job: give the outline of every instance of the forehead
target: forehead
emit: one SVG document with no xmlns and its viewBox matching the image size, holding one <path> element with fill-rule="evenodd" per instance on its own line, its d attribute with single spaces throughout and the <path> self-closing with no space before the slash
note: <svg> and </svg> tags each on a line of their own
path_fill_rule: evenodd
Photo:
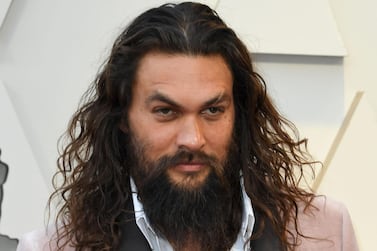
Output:
<svg viewBox="0 0 377 251">
<path fill-rule="evenodd" d="M 223 57 L 219 55 L 199 55 L 173 54 L 154 52 L 146 54 L 141 60 L 136 75 L 136 80 L 134 84 L 134 94 L 139 96 L 151 92 L 167 93 L 168 95 L 179 96 L 179 99 L 196 98 L 212 95 L 216 92 L 223 92 L 232 93 L 233 79 L 231 72 Z"/>
</svg>

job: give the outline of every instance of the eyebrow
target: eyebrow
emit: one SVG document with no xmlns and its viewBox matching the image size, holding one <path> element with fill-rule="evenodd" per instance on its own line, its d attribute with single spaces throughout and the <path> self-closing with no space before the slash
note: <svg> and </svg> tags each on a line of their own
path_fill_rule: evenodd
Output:
<svg viewBox="0 0 377 251">
<path fill-rule="evenodd" d="M 228 102 L 232 99 L 231 98 L 228 94 L 226 94 L 223 92 L 221 93 L 209 100 L 205 102 L 204 106 L 209 106 L 217 104 L 223 102 Z"/>
<path fill-rule="evenodd" d="M 168 96 L 158 92 L 155 92 L 146 99 L 145 103 L 149 106 L 151 102 L 158 101 L 163 102 L 175 107 L 180 107 L 182 106 L 169 97 Z M 212 98 L 205 102 L 203 106 L 209 106 L 223 102 L 227 102 L 231 100 L 231 99 L 230 95 L 226 94 L 223 92 L 221 92 L 221 93 Z"/>
<path fill-rule="evenodd" d="M 167 96 L 161 93 L 157 92 L 155 92 L 146 99 L 145 103 L 148 105 L 153 102 L 156 101 L 158 101 L 166 103 L 172 106 L 174 106 L 179 107 L 180 105 Z"/>
</svg>

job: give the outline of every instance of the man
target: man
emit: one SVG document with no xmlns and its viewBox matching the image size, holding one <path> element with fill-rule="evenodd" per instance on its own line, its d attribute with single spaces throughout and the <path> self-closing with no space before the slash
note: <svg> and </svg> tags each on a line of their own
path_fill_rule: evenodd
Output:
<svg viewBox="0 0 377 251">
<path fill-rule="evenodd" d="M 25 235 L 18 250 L 176 250 L 180 251 L 243 250 L 357 250 L 348 213 L 341 205 L 301 189 L 297 184 L 307 168 L 312 169 L 315 163 L 305 151 L 306 141 L 290 137 L 296 132 L 293 126 L 277 112 L 266 92 L 263 80 L 253 69 L 248 50 L 231 29 L 207 6 L 194 3 L 183 3 L 175 5 L 170 4 L 149 10 L 137 17 L 116 40 L 109 58 L 86 96 L 85 102 L 73 117 L 68 130 L 69 142 L 60 157 L 59 173 L 64 179 L 51 198 L 62 198 L 62 205 L 54 228 Z"/>
<path fill-rule="evenodd" d="M 6 181 L 9 169 L 8 165 L 5 162 L 1 161 L 1 157 L 0 160 L 0 218 L 1 220 L 2 210 L 2 203 L 4 194 L 3 187 Z M 16 239 L 12 239 L 5 235 L 1 234 L 0 235 L 0 251 L 9 251 L 16 250 L 18 242 L 18 240 Z M 1 148 L 0 150 L 0 158 L 1 156 Z"/>
</svg>

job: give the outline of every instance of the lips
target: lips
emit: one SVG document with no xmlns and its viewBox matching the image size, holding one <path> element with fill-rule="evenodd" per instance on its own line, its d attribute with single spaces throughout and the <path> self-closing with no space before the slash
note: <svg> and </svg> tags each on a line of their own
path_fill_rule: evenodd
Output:
<svg viewBox="0 0 377 251">
<path fill-rule="evenodd" d="M 205 168 L 205 164 L 203 163 L 180 163 L 173 168 L 176 170 L 182 172 L 198 172 Z"/>
</svg>

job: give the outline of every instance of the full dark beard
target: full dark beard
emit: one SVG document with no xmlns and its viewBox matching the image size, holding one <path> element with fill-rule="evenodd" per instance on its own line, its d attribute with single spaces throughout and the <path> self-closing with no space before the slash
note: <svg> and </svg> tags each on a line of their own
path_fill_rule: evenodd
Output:
<svg viewBox="0 0 377 251">
<path fill-rule="evenodd" d="M 132 174 L 138 189 L 138 195 L 143 205 L 145 213 L 148 218 L 153 229 L 171 243 L 175 250 L 181 250 L 185 247 L 195 244 L 195 250 L 211 251 L 216 250 L 229 250 L 235 241 L 241 225 L 242 215 L 242 197 L 240 187 L 239 171 L 236 167 L 234 159 L 234 151 L 230 151 L 226 164 L 222 164 L 215 158 L 199 152 L 180 151 L 173 156 L 166 156 L 155 162 L 146 161 L 144 149 L 136 147 L 134 163 Z M 167 174 L 166 170 L 180 161 L 190 159 L 199 159 L 211 167 L 210 173 L 201 186 L 192 188 L 172 183 Z"/>
</svg>

